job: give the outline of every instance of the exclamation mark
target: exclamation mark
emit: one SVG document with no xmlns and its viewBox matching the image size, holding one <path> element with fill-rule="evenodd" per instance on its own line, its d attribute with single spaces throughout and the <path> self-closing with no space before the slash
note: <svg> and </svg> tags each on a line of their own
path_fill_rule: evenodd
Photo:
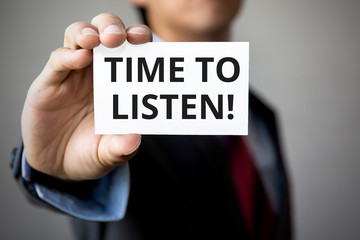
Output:
<svg viewBox="0 0 360 240">
<path fill-rule="evenodd" d="M 228 95 L 228 100 L 229 112 L 232 112 L 233 110 L 233 100 L 234 96 L 232 95 Z M 233 114 L 229 113 L 231 114 L 228 114 L 228 119 L 230 119 L 230 120 L 234 118 Z"/>
</svg>

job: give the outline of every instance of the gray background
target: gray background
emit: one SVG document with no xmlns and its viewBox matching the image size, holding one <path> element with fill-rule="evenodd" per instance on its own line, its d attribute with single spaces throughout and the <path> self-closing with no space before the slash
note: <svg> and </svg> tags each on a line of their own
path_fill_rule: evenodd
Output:
<svg viewBox="0 0 360 240">
<path fill-rule="evenodd" d="M 279 114 L 284 151 L 292 183 L 295 235 L 297 239 L 360 239 L 360 194 L 358 184 L 360 178 L 358 172 L 360 165 L 358 153 L 360 138 L 358 123 L 360 119 L 359 102 L 360 78 L 360 13 L 360 0 L 307 0 L 299 1 L 277 0 L 247 0 L 244 10 L 235 23 L 233 41 L 249 41 L 251 49 L 250 78 L 252 87 L 277 109 Z M 11 148 L 16 145 L 20 132 L 20 118 L 22 106 L 28 87 L 40 71 L 47 60 L 49 53 L 62 44 L 63 34 L 65 27 L 76 20 L 90 21 L 92 17 L 101 12 L 111 12 L 122 16 L 126 25 L 138 23 L 136 12 L 127 1 L 116 0 L 88 1 L 52 0 L 36 1 L 2 0 L 0 7 L 0 54 L 1 62 L 0 109 L 1 115 L 0 150 L 1 162 L 0 185 L 1 189 L 0 202 L 0 239 L 70 239 L 71 230 L 67 222 L 68 217 L 31 206 L 26 202 L 10 175 L 8 160 Z"/>
</svg>

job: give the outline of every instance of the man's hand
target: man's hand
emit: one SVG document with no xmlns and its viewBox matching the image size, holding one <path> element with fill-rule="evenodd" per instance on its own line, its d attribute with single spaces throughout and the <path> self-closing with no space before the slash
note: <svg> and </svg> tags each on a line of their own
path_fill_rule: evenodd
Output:
<svg viewBox="0 0 360 240">
<path fill-rule="evenodd" d="M 121 135 L 94 135 L 92 52 L 92 49 L 100 44 L 110 47 L 120 46 L 127 39 L 130 43 L 137 44 L 149 42 L 152 38 L 151 32 L 146 26 L 138 25 L 125 29 L 121 19 L 111 14 L 100 14 L 93 19 L 91 23 L 81 22 L 74 23 L 67 28 L 65 34 L 64 47 L 57 49 L 52 53 L 48 62 L 41 73 L 30 87 L 23 110 L 21 123 L 23 137 L 27 160 L 34 169 L 59 178 L 77 180 L 95 179 L 104 175 L 117 166 L 126 163 L 135 153 L 141 141 L 141 136 L 137 134 Z"/>
</svg>

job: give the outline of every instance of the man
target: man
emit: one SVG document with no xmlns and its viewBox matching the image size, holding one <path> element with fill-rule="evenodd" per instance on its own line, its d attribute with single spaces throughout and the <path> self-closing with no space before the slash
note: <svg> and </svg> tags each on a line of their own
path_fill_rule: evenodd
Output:
<svg viewBox="0 0 360 240">
<path fill-rule="evenodd" d="M 74 220 L 74 229 L 78 239 L 111 239 L 124 238 L 135 239 L 154 238 L 181 239 L 185 238 L 258 239 L 289 239 L 291 235 L 287 183 L 281 158 L 273 113 L 254 96 L 250 95 L 250 114 L 249 137 L 179 136 L 143 136 L 137 134 L 121 135 L 94 135 L 92 82 L 92 49 L 100 44 L 110 47 L 117 47 L 127 40 L 135 45 L 152 41 L 152 32 L 162 41 L 229 41 L 231 23 L 242 5 L 242 0 L 131 0 L 136 6 L 143 9 L 151 30 L 143 25 L 135 25 L 126 29 L 120 18 L 111 14 L 99 14 L 90 23 L 78 22 L 71 25 L 65 31 L 64 47 L 54 51 L 45 67 L 29 89 L 22 116 L 22 132 L 23 142 L 17 150 L 13 167 L 14 174 L 32 201 L 62 211 L 78 218 Z M 129 185 L 127 162 L 132 158 L 130 162 L 131 178 L 131 189 L 126 217 L 124 213 L 127 204 Z"/>
</svg>

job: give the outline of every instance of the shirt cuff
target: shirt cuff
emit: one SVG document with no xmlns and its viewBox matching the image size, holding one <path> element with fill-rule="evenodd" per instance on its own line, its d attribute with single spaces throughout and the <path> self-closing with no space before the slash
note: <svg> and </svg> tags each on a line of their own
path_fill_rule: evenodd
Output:
<svg viewBox="0 0 360 240">
<path fill-rule="evenodd" d="M 93 221 L 115 221 L 120 220 L 125 216 L 128 201 L 130 186 L 130 174 L 128 164 L 116 168 L 104 177 L 97 180 L 77 182 L 72 182 L 52 179 L 41 177 L 37 177 L 37 172 L 30 167 L 26 160 L 24 150 L 22 155 L 21 166 L 21 172 L 22 178 L 26 181 L 33 182 L 36 193 L 40 199 L 61 211 L 70 215 L 84 220 Z"/>
</svg>

